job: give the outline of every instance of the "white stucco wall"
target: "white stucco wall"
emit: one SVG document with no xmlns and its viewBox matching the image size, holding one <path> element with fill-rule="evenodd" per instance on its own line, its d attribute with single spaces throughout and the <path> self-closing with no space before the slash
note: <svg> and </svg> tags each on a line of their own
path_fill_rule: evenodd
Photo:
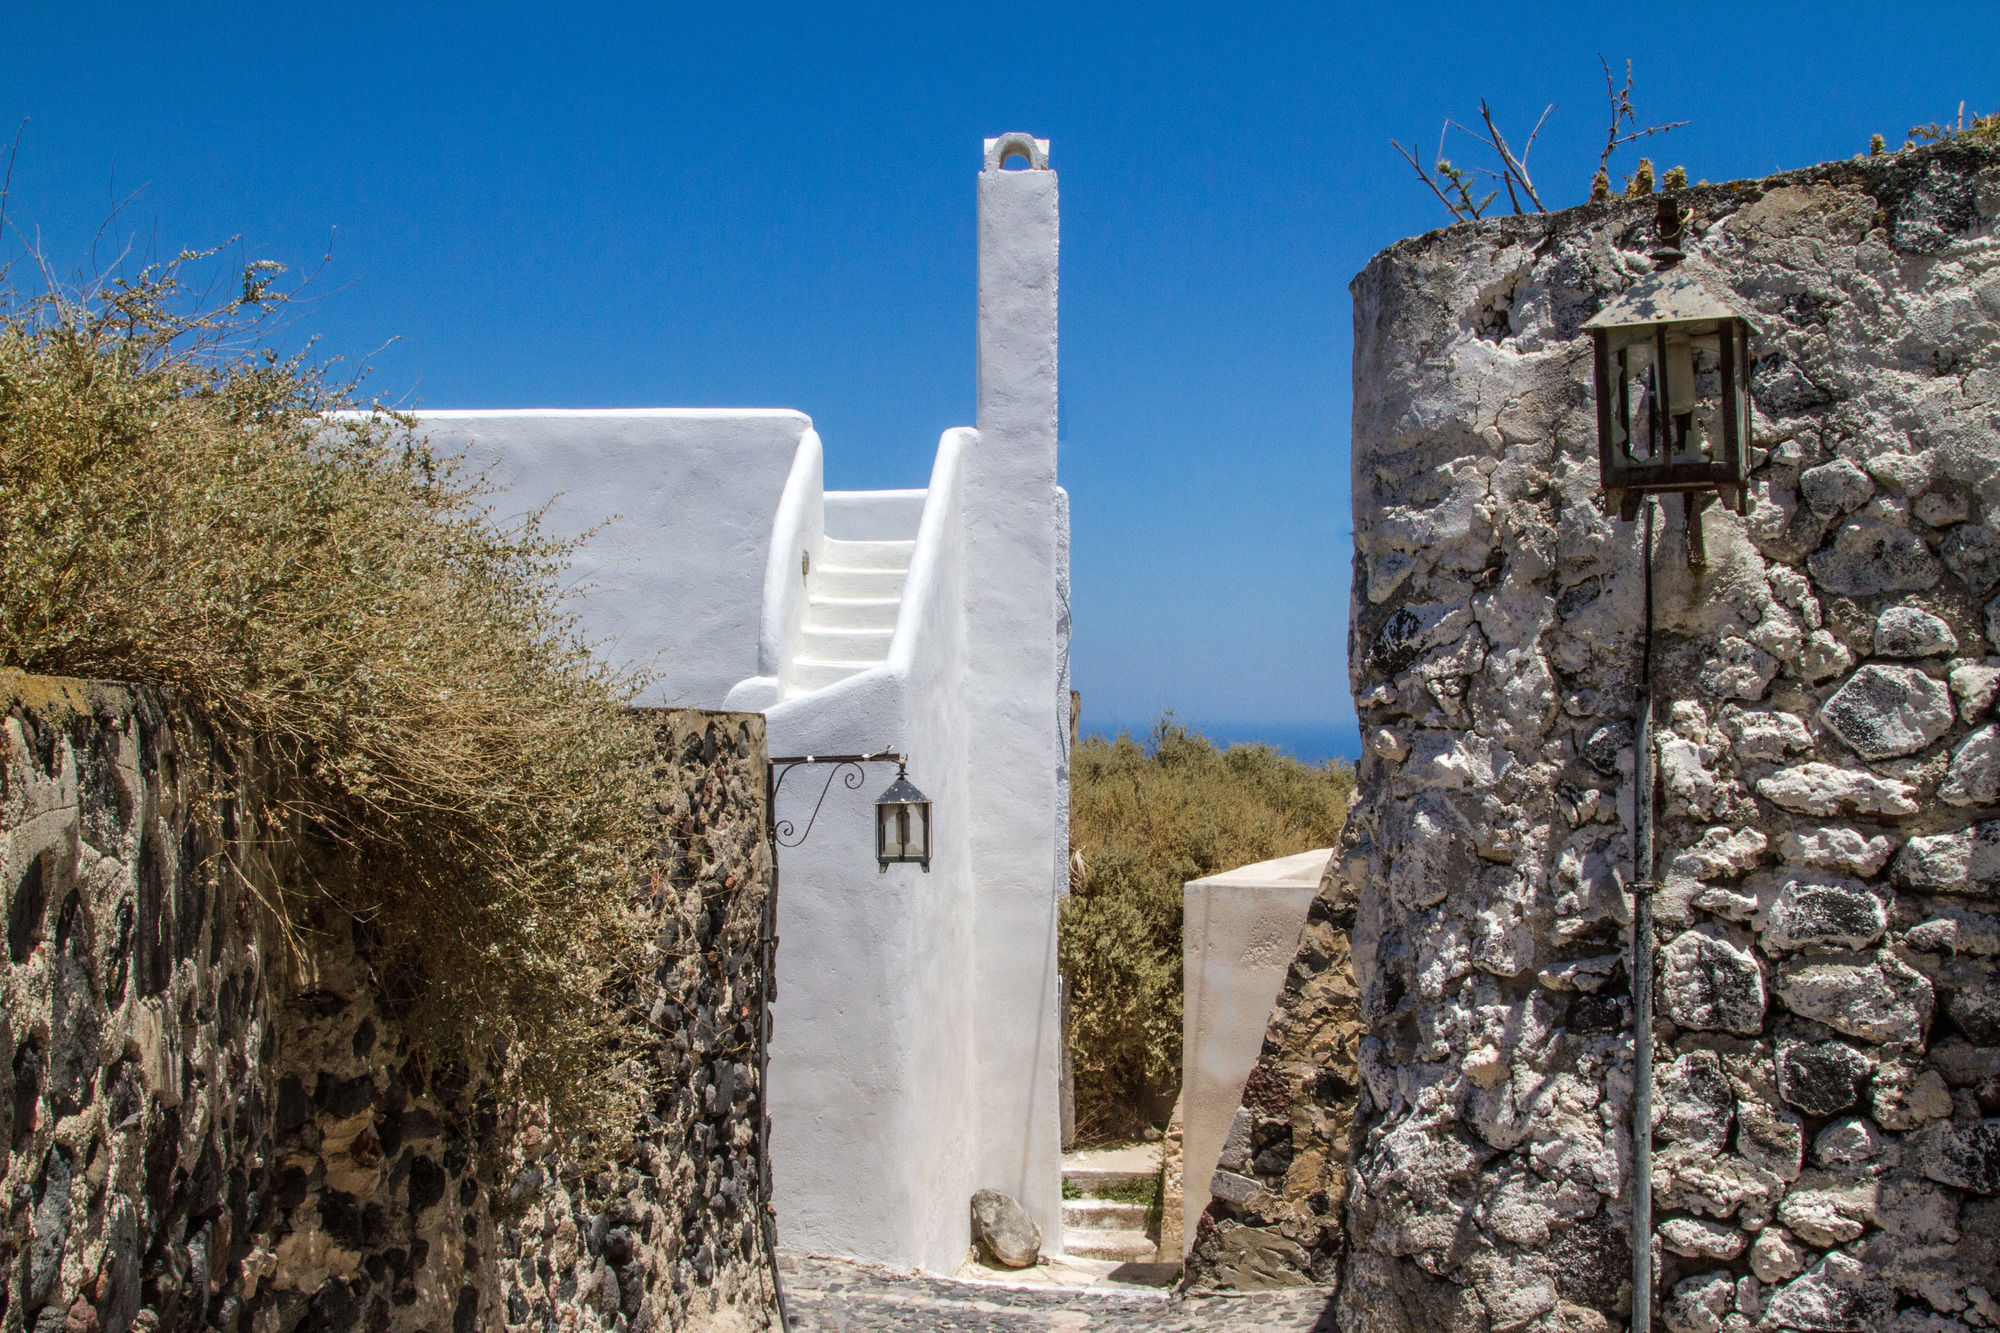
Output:
<svg viewBox="0 0 2000 1333">
<path fill-rule="evenodd" d="M 898 751 L 908 756 L 911 779 L 933 800 L 933 865 L 928 873 L 908 864 L 878 871 L 872 849 L 872 802 L 895 772 L 876 764 L 855 790 L 835 784 L 810 838 L 781 852 L 778 971 L 771 1063 L 774 1167 L 780 1236 L 785 1247 L 950 1273 L 962 1262 L 970 1242 L 968 1212 L 976 1138 L 976 1075 L 970 1033 L 974 1006 L 972 864 L 962 688 L 964 628 L 963 458 L 971 432 L 954 430 L 941 440 L 888 661 L 836 685 L 773 707 L 766 716 L 773 755 Z M 822 787 L 825 772 L 802 767 L 787 784 L 778 814 L 802 823 Z M 829 496 L 829 524 L 839 530 L 840 501 Z M 901 521 L 893 508 L 874 517 Z"/>
<path fill-rule="evenodd" d="M 777 1222 L 786 1247 L 950 1274 L 970 1247 L 969 1198 L 982 1187 L 1013 1194 L 1041 1222 L 1046 1253 L 1061 1249 L 1055 908 L 1067 881 L 1067 502 L 1056 483 L 1056 185 L 1043 142 L 991 140 L 979 182 L 979 426 L 944 432 L 925 489 L 827 493 L 821 443 L 805 416 L 790 412 L 431 413 L 425 421 L 440 444 L 492 469 L 503 517 L 547 505 L 550 531 L 573 535 L 600 524 L 574 561 L 584 624 L 618 663 L 656 664 L 665 677 L 648 699 L 764 710 L 773 756 L 899 750 L 933 805 L 933 866 L 875 866 L 872 803 L 895 770 L 876 764 L 851 788 L 836 780 L 805 839 L 782 849 L 770 1095 Z M 839 597 L 804 571 L 836 569 L 834 542 L 908 541 L 916 539 L 885 661 L 803 694 L 804 625 Z M 793 770 L 774 813 L 803 833 L 828 770 Z M 1002 171 L 994 145 L 1026 142 L 1035 167 Z"/>
<path fill-rule="evenodd" d="M 968 603 L 966 708 L 976 756 L 969 778 L 978 821 L 970 831 L 977 877 L 977 986 L 982 1019 L 976 1030 L 985 1132 L 978 1161 L 978 1185 L 1014 1195 L 1038 1221 L 1052 1249 L 1060 1238 L 1060 1048 L 1055 925 L 1060 881 L 1055 855 L 1067 770 L 1067 729 L 1050 706 L 1061 667 L 1057 402 L 1058 188 L 1045 143 L 1011 135 L 990 142 L 979 184 L 978 444 L 969 452 L 966 476 L 967 562 L 980 578 L 979 595 Z M 1035 166 L 1009 170 L 1001 162 L 1018 143 Z"/>
<path fill-rule="evenodd" d="M 823 532 L 841 541 L 907 537 L 919 502 L 916 548 L 887 662 L 767 712 L 774 754 L 899 749 L 910 756 L 910 777 L 934 799 L 934 862 L 930 875 L 902 866 L 877 874 L 865 842 L 876 775 L 857 793 L 834 792 L 811 840 L 783 854 L 776 1031 L 772 1051 L 773 1158 L 781 1239 L 786 1246 L 900 1266 L 954 1272 L 970 1245 L 968 1201 L 977 1188 L 995 1188 L 1018 1198 L 1041 1223 L 1046 1253 L 1061 1252 L 1055 908 L 1066 882 L 1067 712 L 1067 506 L 1056 481 L 1056 184 L 1041 144 L 1034 171 L 1002 171 L 990 161 L 980 178 L 979 428 L 946 432 L 925 492 L 829 493 Z M 803 816 L 818 784 L 788 798 L 780 817 Z M 749 681 L 731 699 L 743 703 L 768 685 Z"/>
<path fill-rule="evenodd" d="M 423 431 L 445 453 L 462 454 L 471 467 L 485 471 L 498 491 L 491 506 L 498 517 L 516 519 L 545 506 L 544 529 L 559 538 L 590 534 L 569 567 L 583 629 L 613 663 L 655 671 L 657 678 L 638 703 L 718 707 L 735 683 L 757 671 L 773 519 L 803 445 L 816 461 L 819 446 L 808 416 L 791 410 L 683 409 L 570 410 L 429 411 L 418 414 Z"/>
<path fill-rule="evenodd" d="M 1308 912 L 1331 853 L 1320 849 L 1259 863 L 1185 883 L 1183 906 L 1184 961 L 1183 1091 L 1184 1145 L 1183 1237 L 1191 1245 L 1198 1222 L 1211 1197 L 1209 1184 L 1246 1081 L 1261 1051 L 1267 1024 L 1300 940 Z"/>
</svg>

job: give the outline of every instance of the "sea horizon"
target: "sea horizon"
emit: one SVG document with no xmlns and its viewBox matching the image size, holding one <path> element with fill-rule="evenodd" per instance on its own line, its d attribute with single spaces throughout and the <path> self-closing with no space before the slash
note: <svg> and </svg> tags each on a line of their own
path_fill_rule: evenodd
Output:
<svg viewBox="0 0 2000 1333">
<path fill-rule="evenodd" d="M 1305 763 L 1322 764 L 1334 759 L 1351 763 L 1358 759 L 1361 748 L 1358 725 L 1356 721 L 1242 721 L 1212 720 L 1176 715 L 1173 721 L 1223 747 L 1248 744 L 1265 744 Z M 1113 740 L 1126 733 L 1142 745 L 1157 724 L 1157 719 L 1143 722 L 1085 722 L 1081 728 L 1083 737 Z"/>
</svg>

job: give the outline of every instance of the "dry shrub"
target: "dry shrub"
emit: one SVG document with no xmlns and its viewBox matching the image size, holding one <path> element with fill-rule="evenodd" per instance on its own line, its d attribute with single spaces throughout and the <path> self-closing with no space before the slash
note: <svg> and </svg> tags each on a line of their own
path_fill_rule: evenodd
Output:
<svg viewBox="0 0 2000 1333">
<path fill-rule="evenodd" d="M 1187 880 L 1335 843 L 1354 789 L 1353 769 L 1343 764 L 1309 765 L 1258 744 L 1220 749 L 1166 715 L 1141 747 L 1128 734 L 1113 742 L 1088 739 L 1072 748 L 1071 841 L 1085 865 L 1061 911 L 1059 942 L 1061 966 L 1071 988 L 1068 1037 L 1074 1068 L 1079 1136 L 1089 1142 L 1131 1138 L 1146 1124 L 1162 1124 L 1181 1086 L 1182 964 L 1182 886 Z"/>
<path fill-rule="evenodd" d="M 257 746 L 244 826 L 284 849 L 311 881 L 273 907 L 309 961 L 312 924 L 351 914 L 383 944 L 384 982 L 434 1055 L 497 1073 L 500 1093 L 547 1100 L 559 1126 L 616 1135 L 629 1121 L 629 1096 L 615 1077 L 622 1041 L 603 996 L 644 948 L 630 904 L 641 884 L 648 774 L 646 742 L 623 706 L 633 685 L 595 662 L 559 604 L 558 576 L 569 548 L 526 526 L 503 529 L 486 512 L 483 485 L 429 450 L 404 417 L 354 408 L 354 390 L 303 356 L 286 359 L 268 348 L 275 265 L 251 264 L 225 302 L 203 301 L 188 275 L 214 271 L 213 255 L 189 255 L 130 277 L 77 286 L 0 284 L 0 664 L 34 672 L 161 683 Z"/>
</svg>

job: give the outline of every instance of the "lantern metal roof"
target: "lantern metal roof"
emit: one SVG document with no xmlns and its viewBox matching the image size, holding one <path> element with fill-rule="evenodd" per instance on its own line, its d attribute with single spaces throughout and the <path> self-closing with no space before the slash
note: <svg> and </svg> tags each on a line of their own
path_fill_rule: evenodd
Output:
<svg viewBox="0 0 2000 1333">
<path fill-rule="evenodd" d="M 927 803 L 929 798 L 906 779 L 900 772 L 899 775 L 877 799 L 876 804 L 906 804 Z"/>
<path fill-rule="evenodd" d="M 1590 330 L 1674 322 L 1698 322 L 1733 318 L 1748 324 L 1753 332 L 1761 332 L 1751 315 L 1740 305 L 1716 272 L 1696 263 L 1681 263 L 1646 276 L 1607 304 L 1581 327 Z"/>
</svg>

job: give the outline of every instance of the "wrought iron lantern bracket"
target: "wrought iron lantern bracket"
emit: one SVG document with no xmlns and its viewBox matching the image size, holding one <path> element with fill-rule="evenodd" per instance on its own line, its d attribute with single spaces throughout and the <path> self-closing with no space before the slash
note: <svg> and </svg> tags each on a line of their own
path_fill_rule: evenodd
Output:
<svg viewBox="0 0 2000 1333">
<path fill-rule="evenodd" d="M 909 862 L 929 871 L 930 851 L 929 800 L 907 780 L 907 756 L 892 750 L 867 753 L 771 757 L 767 767 L 768 808 L 772 811 L 768 835 L 773 848 L 798 848 L 809 837 L 836 780 L 847 790 L 858 790 L 866 780 L 865 765 L 877 763 L 897 765 L 897 777 L 876 802 L 877 859 L 883 872 L 891 864 Z M 795 820 L 778 818 L 776 805 L 785 780 L 797 768 L 823 765 L 828 772 L 802 828 Z M 884 822 L 901 811 L 901 839 L 891 851 Z M 920 830 L 914 850 L 908 844 L 912 812 Z"/>
</svg>

